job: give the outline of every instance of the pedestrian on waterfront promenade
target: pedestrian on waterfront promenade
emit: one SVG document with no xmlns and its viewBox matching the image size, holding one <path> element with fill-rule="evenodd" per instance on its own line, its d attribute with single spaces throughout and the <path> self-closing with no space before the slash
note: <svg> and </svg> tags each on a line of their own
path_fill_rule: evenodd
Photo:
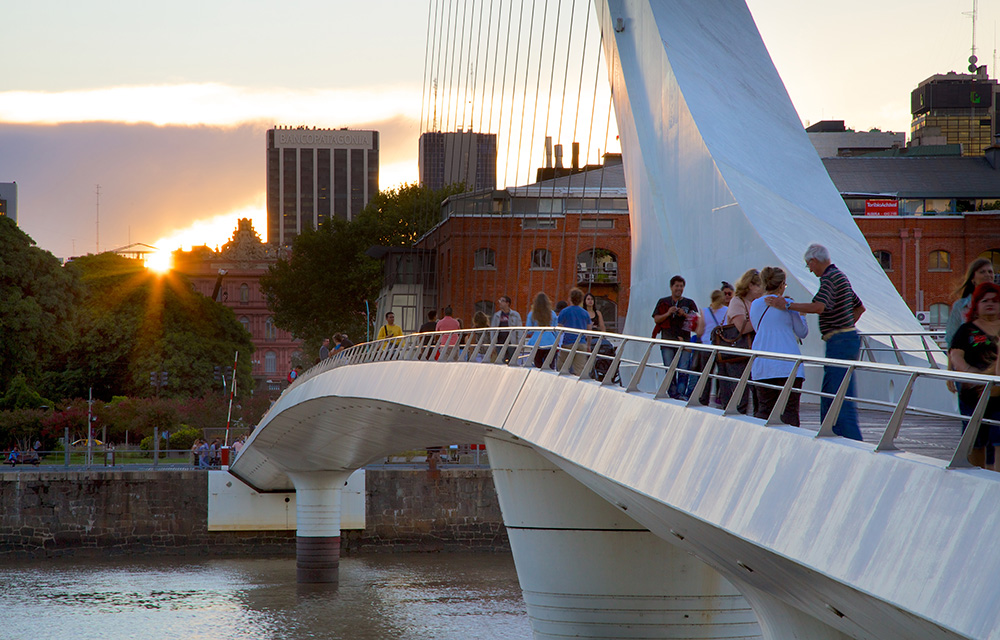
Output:
<svg viewBox="0 0 1000 640">
<path fill-rule="evenodd" d="M 596 299 L 592 293 L 587 292 L 584 299 L 583 307 L 587 312 L 592 324 L 593 329 L 596 331 L 606 332 L 606 326 L 601 312 L 596 307 Z"/>
<path fill-rule="evenodd" d="M 860 355 L 860 338 L 855 327 L 856 323 L 865 310 L 863 303 L 854 291 L 847 276 L 833 264 L 827 248 L 819 244 L 811 244 L 803 255 L 807 268 L 820 279 L 820 287 L 811 302 L 789 302 L 779 295 L 768 299 L 766 304 L 781 310 L 789 309 L 803 313 L 815 313 L 819 315 L 819 328 L 826 345 L 825 356 L 830 359 L 849 360 L 858 360 Z M 824 419 L 846 373 L 846 368 L 837 366 L 825 366 L 821 390 L 825 395 L 821 397 L 820 406 L 821 421 Z M 844 401 L 833 429 L 836 434 L 849 439 L 862 440 L 855 403 L 850 401 Z M 855 396 L 855 382 L 852 376 L 845 395 Z"/>
<path fill-rule="evenodd" d="M 202 441 L 200 438 L 196 438 L 193 443 L 191 449 L 192 459 L 192 463 L 195 467 L 199 466 L 200 456 L 200 448 Z"/>
<path fill-rule="evenodd" d="M 499 309 L 494 313 L 489 326 L 498 327 L 511 327 L 524 326 L 519 312 L 511 308 L 511 298 L 506 295 L 501 295 L 498 300 Z M 508 347 L 502 351 L 503 362 L 507 364 L 515 351 L 515 347 Z M 507 340 L 510 332 L 502 331 L 497 335 L 497 341 L 502 344 Z M 515 332 L 514 339 L 515 343 L 519 340 L 520 336 Z"/>
<path fill-rule="evenodd" d="M 724 325 L 726 314 L 728 309 L 725 296 L 721 289 L 715 289 L 710 295 L 710 304 L 704 308 L 702 313 L 704 328 L 702 342 L 711 343 L 710 337 L 715 327 Z M 703 406 L 709 406 L 711 398 L 712 387 L 714 382 L 716 389 L 716 403 L 720 402 L 721 393 L 719 380 L 710 380 L 706 383 L 699 400 Z M 704 360 L 708 358 L 708 354 L 700 351 L 700 356 L 693 367 L 704 369 Z M 717 362 L 713 371 L 719 371 L 719 366 Z"/>
<path fill-rule="evenodd" d="M 674 275 L 669 282 L 671 295 L 659 299 L 654 308 L 652 315 L 655 324 L 652 337 L 659 335 L 659 339 L 689 342 L 693 330 L 697 333 L 699 329 L 703 330 L 703 319 L 699 318 L 695 321 L 698 325 L 693 327 L 690 316 L 698 316 L 698 305 L 692 300 L 682 296 L 687 282 L 681 275 Z M 668 388 L 669 397 L 686 401 L 687 374 L 677 371 Z M 677 347 L 660 346 L 661 356 L 665 368 L 670 365 L 677 351 Z M 690 351 L 684 351 L 677 369 L 687 369 L 690 365 Z"/>
<path fill-rule="evenodd" d="M 557 317 L 558 326 L 573 329 L 589 330 L 591 325 L 589 316 L 582 306 L 584 294 L 581 289 L 574 287 L 569 292 L 569 305 L 559 313 Z M 589 347 L 587 337 L 582 336 L 575 356 L 569 368 L 573 374 L 580 375 L 587 363 Z M 558 353 L 557 368 L 561 369 L 579 335 L 571 330 L 563 333 L 561 347 Z"/>
<path fill-rule="evenodd" d="M 953 369 L 961 372 L 1000 375 L 1000 358 L 997 353 L 1000 342 L 1000 286 L 988 281 L 979 285 L 973 290 L 966 322 L 959 327 L 950 346 L 949 360 Z M 1000 444 L 1000 428 L 983 425 L 978 432 L 969 457 L 971 463 L 989 469 L 986 454 L 986 446 Z M 959 389 L 960 407 L 963 415 L 970 415 L 977 405 L 986 385 L 961 384 Z M 994 387 L 983 418 L 996 420 L 1000 419 L 1000 387 Z"/>
<path fill-rule="evenodd" d="M 437 321 L 436 327 L 436 331 L 456 331 L 461 329 L 460 323 L 452 316 L 453 310 L 450 305 L 444 308 L 443 313 L 443 317 Z M 459 334 L 443 334 L 439 339 L 437 352 L 434 359 L 440 359 L 443 355 L 446 360 L 450 353 L 450 348 L 458 343 L 459 339 Z"/>
<path fill-rule="evenodd" d="M 557 314 L 553 311 L 550 299 L 544 292 L 538 292 L 535 297 L 532 308 L 527 315 L 527 327 L 553 327 L 558 323 Z M 536 368 L 541 368 L 553 345 L 556 337 L 553 331 L 531 332 L 530 344 L 533 348 L 538 343 L 533 363 Z"/>
<path fill-rule="evenodd" d="M 750 321 L 749 310 L 752 302 L 761 296 L 764 290 L 758 269 L 749 269 L 735 282 L 734 295 L 727 308 L 725 323 L 734 325 L 740 334 L 735 345 L 752 349 L 754 336 L 753 326 Z M 749 358 L 720 355 L 720 373 L 728 378 L 740 378 L 744 372 Z M 757 402 L 756 389 L 748 384 L 739 400 L 737 409 L 739 413 L 752 415 L 756 408 Z M 736 382 L 724 379 L 720 384 L 722 398 L 719 399 L 723 407 L 727 406 L 735 390 Z"/>
<path fill-rule="evenodd" d="M 377 340 L 382 340 L 388 338 L 398 338 L 403 336 L 403 331 L 401 327 L 395 324 L 395 315 L 391 310 L 385 313 L 385 324 L 379 330 L 376 337 Z M 397 340 L 392 340 L 385 343 L 382 348 L 390 346 L 394 348 L 399 344 Z"/>
<path fill-rule="evenodd" d="M 952 305 L 945 329 L 945 338 L 946 344 L 950 345 L 959 327 L 965 322 L 970 306 L 972 295 L 975 288 L 980 284 L 988 282 L 994 282 L 995 275 L 991 259 L 978 258 L 969 265 L 964 279 L 961 285 L 955 290 L 954 295 L 956 302 Z"/>
<path fill-rule="evenodd" d="M 768 306 L 767 300 L 772 297 L 783 297 L 786 286 L 786 276 L 784 271 L 777 267 L 764 267 L 760 275 L 765 291 L 764 296 L 753 301 L 750 310 L 750 318 L 755 330 L 754 349 L 772 352 L 800 355 L 799 342 L 808 335 L 808 327 L 804 317 L 797 311 L 780 312 Z M 756 358 L 752 365 L 751 376 L 754 381 L 782 388 L 796 363 L 791 361 L 762 358 Z M 792 426 L 800 426 L 799 413 L 800 391 L 804 378 L 803 365 L 797 368 L 793 391 L 789 397 L 781 416 L 781 421 Z M 781 389 L 756 387 L 757 403 L 754 416 L 767 420 L 780 395 Z M 785 298 L 786 302 L 792 302 L 791 298 Z"/>
<path fill-rule="evenodd" d="M 319 351 L 319 355 L 320 361 L 324 360 L 328 358 L 330 354 L 330 339 L 325 337 L 324 337 Z"/>
</svg>

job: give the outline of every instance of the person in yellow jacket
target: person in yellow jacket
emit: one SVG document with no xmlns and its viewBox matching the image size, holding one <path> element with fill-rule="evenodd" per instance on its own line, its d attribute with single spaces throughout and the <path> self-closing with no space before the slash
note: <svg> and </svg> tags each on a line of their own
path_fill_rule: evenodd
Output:
<svg viewBox="0 0 1000 640">
<path fill-rule="evenodd" d="M 386 323 L 379 330 L 376 337 L 378 341 L 386 338 L 403 337 L 403 332 L 400 326 L 395 324 L 395 317 L 393 312 L 390 311 L 385 314 Z M 390 345 L 394 347 L 398 346 L 399 341 L 391 341 L 385 343 L 382 348 L 385 348 Z"/>
</svg>

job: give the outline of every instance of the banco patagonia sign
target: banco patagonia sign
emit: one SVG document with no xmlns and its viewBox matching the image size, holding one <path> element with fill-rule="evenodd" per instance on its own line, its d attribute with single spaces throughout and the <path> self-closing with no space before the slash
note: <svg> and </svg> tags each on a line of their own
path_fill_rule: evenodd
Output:
<svg viewBox="0 0 1000 640">
<path fill-rule="evenodd" d="M 303 147 L 368 148 L 372 148 L 372 132 L 368 131 L 333 130 L 292 130 L 275 130 L 275 146 L 280 148 L 295 147 Z"/>
</svg>

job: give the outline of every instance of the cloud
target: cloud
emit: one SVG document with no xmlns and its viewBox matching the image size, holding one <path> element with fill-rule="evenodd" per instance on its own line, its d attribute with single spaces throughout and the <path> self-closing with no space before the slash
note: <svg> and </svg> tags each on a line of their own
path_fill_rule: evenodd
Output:
<svg viewBox="0 0 1000 640">
<path fill-rule="evenodd" d="M 148 123 L 158 125 L 235 125 L 248 122 L 259 122 L 326 127 L 356 126 L 351 123 L 389 120 L 401 116 L 420 119 L 421 90 L 401 87 L 350 89 L 297 90 L 285 88 L 257 88 L 237 87 L 216 83 L 115 87 L 54 92 L 34 91 L 0 91 L 0 121 L 21 124 L 48 124 L 82 122 Z"/>
<path fill-rule="evenodd" d="M 157 239 L 174 236 L 181 231 L 226 214 L 232 215 L 231 232 L 238 214 L 262 205 L 265 188 L 265 132 L 271 123 L 256 122 L 230 126 L 128 124 L 108 122 L 54 124 L 0 124 L 0 181 L 19 183 L 18 223 L 41 247 L 63 258 L 96 251 L 99 233 L 101 251 L 136 242 L 155 244 Z M 383 187 L 416 179 L 417 122 L 399 115 L 383 121 L 366 121 L 351 128 L 371 128 L 380 131 L 380 165 L 391 169 L 381 180 Z M 227 238 L 205 237 L 203 241 L 211 246 L 224 243 Z M 98 206 L 97 185 L 101 187 Z M 257 229 L 265 237 L 266 228 Z"/>
</svg>

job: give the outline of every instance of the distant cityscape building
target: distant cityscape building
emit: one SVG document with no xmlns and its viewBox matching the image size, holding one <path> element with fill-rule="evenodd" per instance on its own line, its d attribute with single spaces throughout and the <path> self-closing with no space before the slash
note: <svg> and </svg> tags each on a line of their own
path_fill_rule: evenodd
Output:
<svg viewBox="0 0 1000 640">
<path fill-rule="evenodd" d="M 848 131 L 843 120 L 824 120 L 816 123 L 806 128 L 810 141 L 816 149 L 821 158 L 836 157 L 849 157 L 867 154 L 872 152 L 904 147 L 906 143 L 906 135 L 902 132 L 880 131 L 876 130 L 868 131 Z"/>
<path fill-rule="evenodd" d="M 991 146 L 997 132 L 995 107 L 998 81 L 987 77 L 985 65 L 974 74 L 951 73 L 934 75 L 924 80 L 911 92 L 911 145 L 931 145 L 962 144 L 962 155 L 980 156 Z"/>
<path fill-rule="evenodd" d="M 419 141 L 418 163 L 419 167 L 419 185 L 435 190 L 457 183 L 464 183 L 468 191 L 491 190 L 496 188 L 497 134 L 462 131 L 460 132 L 429 132 L 421 134 Z"/>
<path fill-rule="evenodd" d="M 260 279 L 277 260 L 280 249 L 270 244 L 264 244 L 249 219 L 240 219 L 231 239 L 217 253 L 206 246 L 193 247 L 190 251 L 177 251 L 173 253 L 174 270 L 187 275 L 196 291 L 232 309 L 237 319 L 250 335 L 255 348 L 254 354 L 240 354 L 240 359 L 247 358 L 251 361 L 251 372 L 258 389 L 275 396 L 288 385 L 288 375 L 293 365 L 293 358 L 300 356 L 302 344 L 287 331 L 277 328 L 260 285 Z"/>
<path fill-rule="evenodd" d="M 17 182 L 4 183 L 0 182 L 0 216 L 6 216 L 12 218 L 16 224 L 17 221 Z"/>
<path fill-rule="evenodd" d="M 267 131 L 266 184 L 268 243 L 278 246 L 290 246 L 295 236 L 307 229 L 318 229 L 334 216 L 348 221 L 358 214 L 378 191 L 379 157 L 379 135 L 377 131 L 340 129 L 294 128 L 277 127 Z"/>
</svg>

